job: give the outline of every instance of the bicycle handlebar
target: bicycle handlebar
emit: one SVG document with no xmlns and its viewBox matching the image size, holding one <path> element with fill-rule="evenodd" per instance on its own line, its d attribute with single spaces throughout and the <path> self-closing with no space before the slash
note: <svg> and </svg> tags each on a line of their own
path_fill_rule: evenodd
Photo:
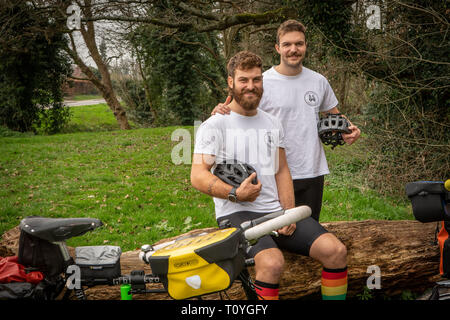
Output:
<svg viewBox="0 0 450 320">
<path fill-rule="evenodd" d="M 262 216 L 264 217 L 256 218 L 256 219 L 243 222 L 240 226 L 244 231 L 248 229 L 264 222 L 282 215 L 285 213 L 285 210 L 282 210 L 275 212 Z"/>
<path fill-rule="evenodd" d="M 252 227 L 244 231 L 244 235 L 246 239 L 250 241 L 260 238 L 265 235 L 269 234 L 273 231 L 283 228 L 283 227 L 297 222 L 311 216 L 311 211 L 310 207 L 306 206 L 301 206 L 294 208 L 283 211 L 279 211 L 254 220 L 250 221 Z"/>
</svg>

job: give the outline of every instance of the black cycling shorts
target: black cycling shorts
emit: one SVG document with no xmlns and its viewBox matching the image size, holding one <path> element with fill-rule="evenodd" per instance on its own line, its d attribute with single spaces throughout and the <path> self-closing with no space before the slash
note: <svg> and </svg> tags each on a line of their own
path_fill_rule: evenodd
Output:
<svg viewBox="0 0 450 320">
<path fill-rule="evenodd" d="M 317 221 L 319 221 L 320 214 L 322 203 L 324 184 L 324 175 L 313 178 L 301 179 L 293 180 L 294 193 L 295 197 L 295 206 L 307 205 L 311 208 L 312 212 L 311 217 Z"/>
<path fill-rule="evenodd" d="M 252 246 L 248 253 L 248 257 L 252 258 L 260 251 L 271 248 L 279 248 L 294 253 L 309 256 L 310 247 L 315 240 L 321 235 L 328 232 L 326 229 L 315 220 L 310 217 L 298 222 L 296 229 L 291 236 L 280 235 L 276 237 L 268 235 L 260 238 L 256 244 Z M 230 222 L 232 227 L 238 227 L 245 221 L 252 220 L 260 217 L 266 214 L 246 211 L 240 211 L 217 219 L 218 224 L 227 218 Z"/>
</svg>

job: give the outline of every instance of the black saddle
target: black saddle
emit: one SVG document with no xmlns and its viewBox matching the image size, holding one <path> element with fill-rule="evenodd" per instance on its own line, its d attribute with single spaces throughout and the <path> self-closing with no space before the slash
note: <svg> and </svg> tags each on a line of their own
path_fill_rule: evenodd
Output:
<svg viewBox="0 0 450 320">
<path fill-rule="evenodd" d="M 87 232 L 96 229 L 104 224 L 99 219 L 87 218 L 49 218 L 39 217 L 35 217 L 28 217 L 22 220 L 19 227 L 21 230 L 29 234 L 48 241 L 53 242 L 63 241 L 70 238 L 82 235 Z"/>
</svg>

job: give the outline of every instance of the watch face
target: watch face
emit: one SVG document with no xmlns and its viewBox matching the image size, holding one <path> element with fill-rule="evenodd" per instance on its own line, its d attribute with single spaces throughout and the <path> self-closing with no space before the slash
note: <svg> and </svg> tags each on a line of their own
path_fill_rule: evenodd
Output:
<svg viewBox="0 0 450 320">
<path fill-rule="evenodd" d="M 232 202 L 236 202 L 236 200 L 237 200 L 235 195 L 231 194 L 228 195 L 228 200 Z"/>
</svg>

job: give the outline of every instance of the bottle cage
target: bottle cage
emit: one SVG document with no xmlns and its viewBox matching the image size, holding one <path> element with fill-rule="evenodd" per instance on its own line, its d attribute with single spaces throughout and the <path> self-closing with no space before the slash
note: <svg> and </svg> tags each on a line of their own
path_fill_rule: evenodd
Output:
<svg viewBox="0 0 450 320">
<path fill-rule="evenodd" d="M 321 118 L 318 123 L 318 133 L 321 140 L 325 145 L 332 145 L 333 150 L 337 145 L 341 145 L 346 144 L 342 137 L 342 133 L 351 133 L 351 130 L 348 129 L 349 123 L 347 119 L 340 114 L 334 114 L 328 113 L 326 116 Z"/>
</svg>

